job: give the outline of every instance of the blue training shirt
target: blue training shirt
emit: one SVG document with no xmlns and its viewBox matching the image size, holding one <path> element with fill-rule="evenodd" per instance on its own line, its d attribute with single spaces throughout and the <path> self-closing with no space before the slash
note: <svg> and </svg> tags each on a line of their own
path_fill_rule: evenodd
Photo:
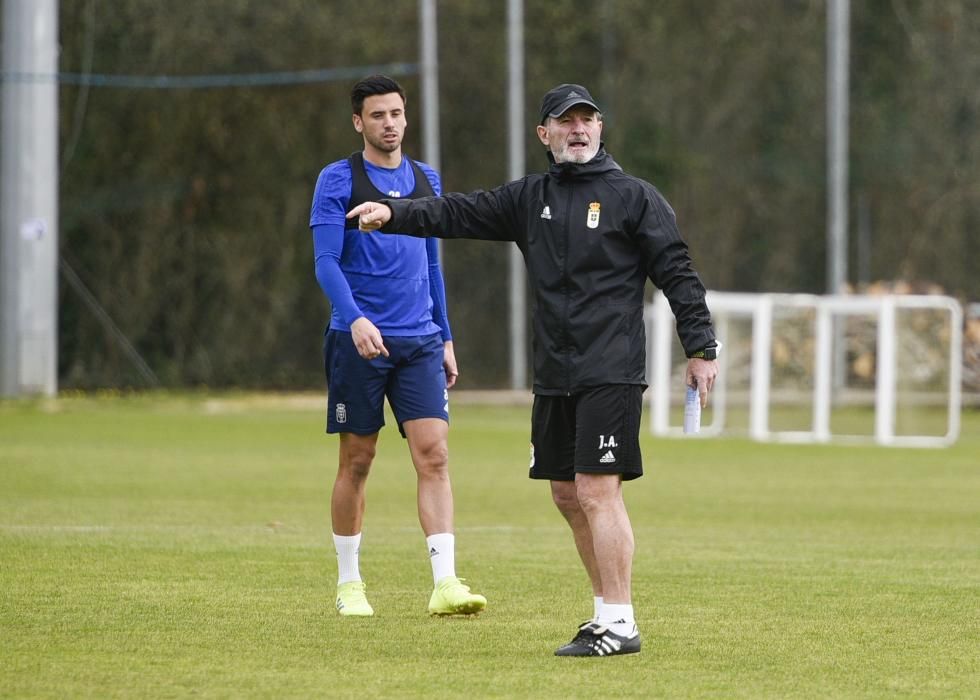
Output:
<svg viewBox="0 0 980 700">
<path fill-rule="evenodd" d="M 316 277 L 332 306 L 330 328 L 349 332 L 351 323 L 361 316 L 368 318 L 384 334 L 395 336 L 410 336 L 440 333 L 445 342 L 452 339 L 446 311 L 444 283 L 438 259 L 437 240 L 390 234 L 369 234 L 347 229 L 346 215 L 352 191 L 352 177 L 349 160 L 343 159 L 330 164 L 321 171 L 316 185 L 309 222 L 313 233 Z M 368 178 L 379 191 L 393 198 L 408 195 L 415 189 L 415 174 L 407 157 L 403 157 L 401 164 L 392 170 L 364 162 Z M 436 194 L 442 194 L 439 175 L 428 165 L 416 161 Z"/>
</svg>

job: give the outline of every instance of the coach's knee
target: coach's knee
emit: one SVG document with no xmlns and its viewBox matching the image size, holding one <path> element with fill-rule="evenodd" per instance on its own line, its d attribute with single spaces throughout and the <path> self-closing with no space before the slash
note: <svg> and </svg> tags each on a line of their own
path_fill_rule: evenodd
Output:
<svg viewBox="0 0 980 700">
<path fill-rule="evenodd" d="M 599 511 L 615 503 L 622 496 L 619 475 L 590 475 L 580 474 L 575 483 L 575 489 L 577 501 L 582 509 L 588 513 Z"/>
<path fill-rule="evenodd" d="M 570 481 L 551 481 L 551 487 L 552 499 L 556 506 L 562 514 L 568 517 L 572 516 L 580 511 L 581 509 L 576 490 L 575 483 Z"/>
</svg>

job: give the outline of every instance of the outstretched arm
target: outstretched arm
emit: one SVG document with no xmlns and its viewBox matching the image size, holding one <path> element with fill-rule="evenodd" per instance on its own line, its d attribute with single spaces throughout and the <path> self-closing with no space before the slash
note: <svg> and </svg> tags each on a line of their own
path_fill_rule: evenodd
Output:
<svg viewBox="0 0 980 700">
<path fill-rule="evenodd" d="M 517 242 L 522 248 L 526 237 L 522 221 L 524 181 L 515 181 L 487 191 L 479 190 L 467 194 L 448 193 L 438 197 L 426 197 L 418 199 L 383 199 L 377 202 L 366 202 L 348 212 L 347 219 L 357 218 L 359 227 L 363 231 L 381 230 L 386 233 L 396 233 L 420 237 L 434 237 L 446 239 L 467 239 Z"/>
</svg>

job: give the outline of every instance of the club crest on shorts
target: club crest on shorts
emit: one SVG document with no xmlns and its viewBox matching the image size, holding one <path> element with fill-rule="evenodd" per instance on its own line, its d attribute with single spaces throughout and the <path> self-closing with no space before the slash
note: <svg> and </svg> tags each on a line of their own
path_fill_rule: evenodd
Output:
<svg viewBox="0 0 980 700">
<path fill-rule="evenodd" d="M 342 403 L 338 403 L 335 407 L 335 414 L 336 422 L 342 424 L 347 422 L 347 417 L 346 406 Z"/>
<path fill-rule="evenodd" d="M 597 229 L 599 222 L 601 206 L 599 202 L 593 202 L 589 204 L 587 220 L 587 227 L 591 229 Z"/>
</svg>

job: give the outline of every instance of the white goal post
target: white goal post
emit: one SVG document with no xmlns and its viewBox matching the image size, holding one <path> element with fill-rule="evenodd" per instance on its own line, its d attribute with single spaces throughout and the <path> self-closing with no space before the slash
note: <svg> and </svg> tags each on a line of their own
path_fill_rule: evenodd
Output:
<svg viewBox="0 0 980 700">
<path fill-rule="evenodd" d="M 959 303 L 950 297 L 917 295 L 830 295 L 725 293 L 708 291 L 707 300 L 719 338 L 725 342 L 729 321 L 740 317 L 751 324 L 749 383 L 749 435 L 753 440 L 775 442 L 872 441 L 882 446 L 945 447 L 957 441 L 960 428 L 963 311 Z M 896 421 L 899 339 L 896 324 L 896 312 L 907 309 L 926 309 L 948 314 L 948 385 L 943 387 L 948 411 L 945 435 L 896 434 Z M 807 312 L 812 320 L 812 421 L 810 430 L 774 430 L 770 425 L 773 328 L 774 310 L 799 310 Z M 853 315 L 866 316 L 876 322 L 874 376 L 874 435 L 855 435 L 832 433 L 830 420 L 835 384 L 833 357 L 841 341 L 839 319 Z M 672 380 L 672 349 L 676 344 L 673 315 L 663 294 L 657 291 L 647 314 L 651 360 L 650 427 L 653 434 L 664 436 L 683 435 L 681 426 L 670 424 L 671 396 L 683 397 L 683 387 Z M 728 343 L 720 355 L 721 370 L 710 400 L 712 415 L 710 423 L 702 425 L 700 436 L 707 437 L 724 433 L 728 395 L 728 371 L 732 347 Z"/>
</svg>

